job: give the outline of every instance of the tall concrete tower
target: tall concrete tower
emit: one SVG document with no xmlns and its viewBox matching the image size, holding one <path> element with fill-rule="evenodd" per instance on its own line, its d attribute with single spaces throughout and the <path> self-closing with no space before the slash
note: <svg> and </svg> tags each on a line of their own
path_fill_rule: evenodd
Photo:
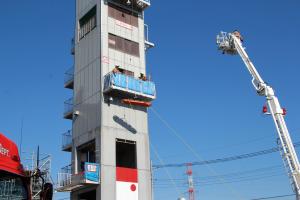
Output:
<svg viewBox="0 0 300 200">
<path fill-rule="evenodd" d="M 76 21 L 75 36 L 73 40 L 73 46 L 71 51 L 75 61 L 74 68 L 66 72 L 65 87 L 73 90 L 74 97 L 65 102 L 64 118 L 72 120 L 72 131 L 63 134 L 62 150 L 72 152 L 72 160 L 71 164 L 63 168 L 58 175 L 58 191 L 71 192 L 71 199 L 104 200 L 151 200 L 151 171 L 149 150 L 148 119 L 147 107 L 151 106 L 151 101 L 156 98 L 155 85 L 146 74 L 145 51 L 154 46 L 148 39 L 148 27 L 144 22 L 144 10 L 150 6 L 150 0 L 76 0 Z"/>
</svg>

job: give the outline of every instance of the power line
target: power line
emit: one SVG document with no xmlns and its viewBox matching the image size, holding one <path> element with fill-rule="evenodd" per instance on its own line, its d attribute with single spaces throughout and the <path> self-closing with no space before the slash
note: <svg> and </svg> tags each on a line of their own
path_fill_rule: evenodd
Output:
<svg viewBox="0 0 300 200">
<path fill-rule="evenodd" d="M 208 187 L 211 186 L 227 184 L 232 183 L 250 182 L 257 181 L 272 178 L 286 175 L 283 171 L 283 167 L 280 165 L 274 165 L 272 166 L 243 171 L 224 174 L 217 176 L 202 176 L 204 177 L 196 176 L 194 179 L 194 186 Z M 170 184 L 168 184 L 169 180 L 167 179 L 154 179 L 154 187 L 157 189 L 170 189 Z M 177 178 L 179 179 L 172 179 L 178 183 L 176 185 L 180 188 L 184 189 L 187 184 L 184 178 Z M 225 179 L 225 181 L 220 181 L 220 177 L 221 178 Z"/>
<path fill-rule="evenodd" d="M 262 200 L 271 199 L 280 198 L 284 197 L 295 196 L 295 194 L 291 194 L 287 195 L 282 195 L 269 197 L 265 197 L 252 199 L 250 200 Z"/>
<path fill-rule="evenodd" d="M 232 161 L 243 159 L 251 158 L 264 155 L 269 154 L 280 151 L 282 149 L 279 147 L 275 147 L 273 148 L 267 149 L 255 152 L 244 154 L 233 156 L 215 159 L 209 160 L 205 160 L 201 161 L 191 162 L 191 164 L 196 166 L 205 165 L 214 164 Z M 168 167 L 167 168 L 173 167 L 171 168 L 180 167 L 184 167 L 188 164 L 186 163 L 173 163 L 175 164 L 157 165 L 153 165 L 153 168 L 156 169 Z M 294 142 L 294 147 L 296 147 L 296 148 L 300 146 L 300 142 L 296 142 L 295 144 Z"/>
<path fill-rule="evenodd" d="M 257 181 L 261 180 L 275 177 L 284 176 L 285 174 L 286 173 L 283 173 L 279 174 L 272 174 L 263 176 L 255 177 L 242 177 L 238 179 L 230 180 L 225 181 L 227 182 L 223 182 L 217 181 L 217 180 L 213 182 L 205 183 L 206 182 L 199 184 L 201 183 L 195 183 L 194 186 L 201 186 L 202 188 L 206 186 L 224 185 L 225 184 L 237 183 L 253 181 Z M 155 187 L 161 189 L 170 189 L 170 185 L 166 184 L 154 184 Z M 182 184 L 177 187 L 184 188 L 186 187 L 186 184 Z"/>
<path fill-rule="evenodd" d="M 178 138 L 186 147 L 197 159 L 202 160 L 203 160 L 199 153 L 193 149 L 193 147 L 186 141 L 184 139 L 168 122 L 164 119 L 162 117 L 154 108 L 150 108 L 153 112 L 164 125 L 170 130 L 172 134 Z M 237 190 L 236 190 L 228 184 L 226 185 L 225 185 L 237 199 L 245 199 L 241 193 Z M 218 175 L 214 169 L 208 165 L 205 165 L 209 171 L 216 175 Z M 221 177 L 220 176 L 220 181 L 223 182 L 225 182 L 225 180 Z"/>
<path fill-rule="evenodd" d="M 264 173 L 262 174 L 270 173 L 276 171 L 278 171 L 278 169 L 285 169 L 281 166 L 283 165 L 273 165 L 275 166 L 263 167 L 265 168 L 260 168 L 249 170 L 244 171 L 236 172 L 231 173 L 223 174 L 216 176 L 195 176 L 194 179 L 195 181 L 202 180 L 208 181 L 211 180 L 217 179 L 218 177 L 219 176 L 224 177 L 232 178 L 233 177 L 240 177 L 244 175 L 251 174 L 259 174 Z M 167 179 L 152 179 L 156 182 L 168 182 L 171 180 Z M 172 180 L 176 181 L 179 181 L 186 182 L 186 178 L 179 178 L 175 179 Z"/>
</svg>

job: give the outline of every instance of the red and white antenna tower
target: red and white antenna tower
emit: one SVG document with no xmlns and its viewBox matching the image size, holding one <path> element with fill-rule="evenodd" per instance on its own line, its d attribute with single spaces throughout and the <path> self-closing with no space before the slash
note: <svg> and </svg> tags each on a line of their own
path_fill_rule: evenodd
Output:
<svg viewBox="0 0 300 200">
<path fill-rule="evenodd" d="M 192 168 L 192 164 L 190 163 L 187 164 L 187 169 L 186 173 L 188 177 L 188 186 L 189 200 L 195 200 L 194 189 L 193 173 Z"/>
</svg>

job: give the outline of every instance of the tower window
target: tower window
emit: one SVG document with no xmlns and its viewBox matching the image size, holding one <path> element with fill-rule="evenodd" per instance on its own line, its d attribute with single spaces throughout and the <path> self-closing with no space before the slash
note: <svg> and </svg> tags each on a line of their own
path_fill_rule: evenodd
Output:
<svg viewBox="0 0 300 200">
<path fill-rule="evenodd" d="M 126 39 L 112 34 L 109 34 L 108 42 L 109 44 L 109 48 L 111 48 L 122 52 L 125 53 L 135 56 L 139 57 L 140 56 L 139 47 L 139 43 L 129 40 Z"/>
<path fill-rule="evenodd" d="M 82 39 L 84 37 L 96 27 L 96 6 L 95 6 L 82 17 L 79 21 L 79 39 Z"/>
<path fill-rule="evenodd" d="M 96 162 L 95 145 L 95 141 L 93 140 L 89 142 L 82 145 L 78 147 L 77 148 L 77 156 L 78 160 L 79 168 L 80 171 L 84 171 L 84 168 L 85 162 L 95 163 Z"/>
<path fill-rule="evenodd" d="M 117 167 L 121 167 L 135 169 L 137 168 L 136 142 L 126 140 L 118 139 L 116 141 L 116 165 Z"/>
<path fill-rule="evenodd" d="M 108 16 L 114 19 L 118 20 L 122 22 L 133 26 L 138 27 L 138 14 L 136 12 L 132 12 L 123 8 L 117 6 L 112 4 L 109 4 L 108 7 Z"/>
</svg>

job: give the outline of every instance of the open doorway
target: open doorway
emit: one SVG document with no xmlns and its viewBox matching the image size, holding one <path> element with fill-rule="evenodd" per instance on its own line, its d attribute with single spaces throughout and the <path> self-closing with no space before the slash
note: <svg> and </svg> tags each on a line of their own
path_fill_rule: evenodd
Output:
<svg viewBox="0 0 300 200">
<path fill-rule="evenodd" d="M 132 141 L 125 140 L 121 139 L 116 139 L 116 166 L 119 167 L 135 169 L 137 168 L 137 163 L 136 146 L 136 142 Z"/>
</svg>

